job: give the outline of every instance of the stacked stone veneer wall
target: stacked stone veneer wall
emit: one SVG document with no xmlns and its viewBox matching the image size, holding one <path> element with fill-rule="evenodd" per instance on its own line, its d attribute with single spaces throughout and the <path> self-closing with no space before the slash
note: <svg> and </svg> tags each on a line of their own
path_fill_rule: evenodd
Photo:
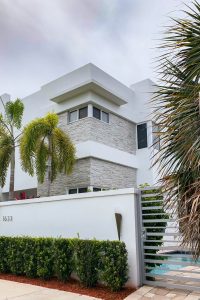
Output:
<svg viewBox="0 0 200 300">
<path fill-rule="evenodd" d="M 110 162 L 104 161 L 97 159 L 91 158 L 90 178 L 91 182 L 91 186 L 95 186 L 105 188 L 117 189 L 122 188 L 136 187 L 136 169 L 124 166 Z"/>
<path fill-rule="evenodd" d="M 56 179 L 51 185 L 51 195 L 61 195 L 66 193 L 66 188 L 82 187 L 95 186 L 97 187 L 114 189 L 123 188 L 136 187 L 136 169 L 97 159 L 93 158 L 84 158 L 86 159 L 81 159 L 76 162 L 73 172 L 70 176 L 60 174 Z M 42 184 L 38 184 L 38 194 L 41 196 L 47 196 L 47 180 Z"/>
<path fill-rule="evenodd" d="M 67 123 L 68 117 L 68 113 L 66 112 L 59 115 L 59 125 L 64 131 L 68 132 L 74 143 L 78 143 L 90 140 L 105 144 L 114 148 L 134 154 L 136 153 L 136 126 L 135 124 L 117 116 L 110 113 L 110 120 L 109 124 L 106 123 L 94 118 L 90 117 L 79 120 L 70 124 Z"/>
</svg>

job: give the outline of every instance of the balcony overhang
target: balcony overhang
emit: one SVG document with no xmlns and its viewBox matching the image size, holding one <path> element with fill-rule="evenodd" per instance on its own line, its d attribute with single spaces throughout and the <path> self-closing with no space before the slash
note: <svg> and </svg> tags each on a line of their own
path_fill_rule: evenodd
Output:
<svg viewBox="0 0 200 300">
<path fill-rule="evenodd" d="M 118 95 L 113 91 L 109 90 L 99 83 L 94 81 L 87 81 L 89 82 L 82 83 L 69 89 L 63 91 L 59 93 L 50 99 L 52 101 L 59 104 L 60 103 L 86 92 L 91 91 L 97 94 L 114 103 L 119 106 L 123 105 L 127 103 L 127 100 Z"/>
</svg>

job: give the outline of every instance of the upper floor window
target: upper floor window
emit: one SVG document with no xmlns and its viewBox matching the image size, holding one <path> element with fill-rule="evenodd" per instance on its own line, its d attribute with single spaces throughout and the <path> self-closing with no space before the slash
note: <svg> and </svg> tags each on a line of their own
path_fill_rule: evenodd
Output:
<svg viewBox="0 0 200 300">
<path fill-rule="evenodd" d="M 77 120 L 78 118 L 78 112 L 76 109 L 75 111 L 69 112 L 69 122 L 73 122 Z"/>
<path fill-rule="evenodd" d="M 137 126 L 137 137 L 138 149 L 142 149 L 147 147 L 148 146 L 147 137 L 147 123 L 143 123 L 138 125 Z"/>
<path fill-rule="evenodd" d="M 79 109 L 79 119 L 80 119 L 84 118 L 88 116 L 88 107 L 84 107 L 84 108 Z"/>
<path fill-rule="evenodd" d="M 106 112 L 95 107 L 93 107 L 93 117 L 107 123 L 109 123 L 109 113 Z"/>
<path fill-rule="evenodd" d="M 84 118 L 88 116 L 88 106 L 72 111 L 69 112 L 69 123 L 76 121 L 79 119 L 80 119 Z"/>
<path fill-rule="evenodd" d="M 100 120 L 101 118 L 101 110 L 95 107 L 93 107 L 93 117 Z"/>
<path fill-rule="evenodd" d="M 109 123 L 109 114 L 103 111 L 102 110 L 101 117 L 103 122 Z"/>
</svg>

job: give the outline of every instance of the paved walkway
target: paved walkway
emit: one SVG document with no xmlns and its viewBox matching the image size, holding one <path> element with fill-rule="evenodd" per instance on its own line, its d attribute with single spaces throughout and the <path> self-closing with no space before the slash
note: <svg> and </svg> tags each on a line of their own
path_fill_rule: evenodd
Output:
<svg viewBox="0 0 200 300">
<path fill-rule="evenodd" d="M 200 293 L 171 289 L 159 288 L 148 286 L 143 286 L 135 292 L 130 295 L 123 300 L 150 300 L 148 299 L 157 300 L 171 300 L 169 299 L 178 300 L 200 300 Z"/>
<path fill-rule="evenodd" d="M 32 285 L 3 280 L 0 280 L 0 300 L 8 300 L 12 299 L 13 300 L 97 300 L 97 298 L 81 295 L 73 293 L 56 290 L 46 288 Z"/>
</svg>

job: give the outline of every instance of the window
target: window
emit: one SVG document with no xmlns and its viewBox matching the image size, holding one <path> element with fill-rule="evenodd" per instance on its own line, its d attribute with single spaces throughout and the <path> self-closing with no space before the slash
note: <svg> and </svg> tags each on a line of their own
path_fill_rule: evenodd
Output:
<svg viewBox="0 0 200 300">
<path fill-rule="evenodd" d="M 109 123 L 109 114 L 103 111 L 102 112 L 102 121 L 108 123 Z"/>
<path fill-rule="evenodd" d="M 80 119 L 84 118 L 88 116 L 88 107 L 84 107 L 84 108 L 79 109 L 79 119 Z"/>
<path fill-rule="evenodd" d="M 93 107 L 93 117 L 100 120 L 101 118 L 101 113 L 100 109 L 99 109 L 95 107 Z"/>
<path fill-rule="evenodd" d="M 93 191 L 96 192 L 101 191 L 101 188 L 93 187 Z"/>
<path fill-rule="evenodd" d="M 159 125 L 158 125 L 154 123 L 153 123 L 152 127 L 153 141 L 153 145 L 154 149 L 158 150 L 159 152 L 160 148 L 160 139 L 159 132 L 160 130 Z"/>
<path fill-rule="evenodd" d="M 76 110 L 69 113 L 69 122 L 73 122 L 77 120 L 78 118 L 78 111 Z"/>
<path fill-rule="evenodd" d="M 88 116 L 88 108 L 87 106 L 82 108 L 69 112 L 69 123 L 76 121 L 79 119 L 80 119 L 84 118 Z"/>
<path fill-rule="evenodd" d="M 148 146 L 147 139 L 147 123 L 145 123 L 137 125 L 137 135 L 138 149 L 142 149 L 147 147 Z"/>
<path fill-rule="evenodd" d="M 78 193 L 84 193 L 88 192 L 88 188 L 86 187 L 82 188 L 80 188 L 78 189 Z"/>
<path fill-rule="evenodd" d="M 93 107 L 93 117 L 107 123 L 109 123 L 109 113 L 102 111 L 99 109 L 95 107 Z"/>
<path fill-rule="evenodd" d="M 72 188 L 68 190 L 68 193 L 71 194 L 84 193 L 88 192 L 88 188 L 86 187 L 82 188 Z"/>
<path fill-rule="evenodd" d="M 69 194 L 77 194 L 77 188 L 72 188 L 74 189 L 69 189 Z"/>
</svg>

